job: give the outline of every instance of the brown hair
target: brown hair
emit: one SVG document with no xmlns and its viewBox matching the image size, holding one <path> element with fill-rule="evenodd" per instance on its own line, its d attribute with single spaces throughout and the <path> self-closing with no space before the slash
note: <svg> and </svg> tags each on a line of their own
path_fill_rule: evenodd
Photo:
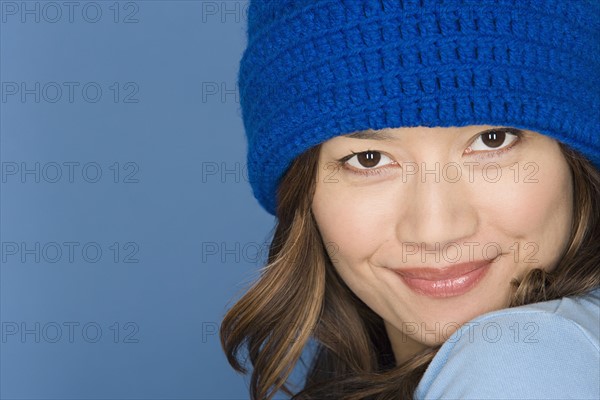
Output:
<svg viewBox="0 0 600 400">
<path fill-rule="evenodd" d="M 253 368 L 250 385 L 251 400 L 270 399 L 280 390 L 298 400 L 319 399 L 344 400 L 413 398 L 415 390 L 425 370 L 441 345 L 429 348 L 397 366 L 382 319 L 358 298 L 341 279 L 332 264 L 311 212 L 320 146 L 315 146 L 296 158 L 280 182 L 278 193 L 277 223 L 269 252 L 267 265 L 261 270 L 261 276 L 247 292 L 227 313 L 222 321 L 220 333 L 222 346 L 232 367 L 239 372 L 248 373 L 238 360 L 240 349 L 246 347 Z M 600 172 L 578 153 L 559 143 L 570 168 L 573 180 L 574 215 L 569 242 L 557 267 L 550 273 L 537 269 L 530 270 L 521 280 L 510 282 L 515 289 L 509 307 L 582 294 L 600 285 Z M 294 395 L 289 386 L 288 378 L 312 337 L 316 341 L 317 347 L 302 390 Z"/>
</svg>

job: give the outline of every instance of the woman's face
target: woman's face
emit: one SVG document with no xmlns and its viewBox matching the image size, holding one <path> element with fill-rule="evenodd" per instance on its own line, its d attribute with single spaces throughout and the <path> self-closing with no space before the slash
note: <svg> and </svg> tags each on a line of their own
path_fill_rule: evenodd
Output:
<svg viewBox="0 0 600 400">
<path fill-rule="evenodd" d="M 511 291 L 510 281 L 536 266 L 552 271 L 566 247 L 572 220 L 572 181 L 568 165 L 556 141 L 535 132 L 487 125 L 445 128 L 414 127 L 361 132 L 352 137 L 340 136 L 323 143 L 319 158 L 319 170 L 312 210 L 333 264 L 340 276 L 354 293 L 384 320 L 398 363 L 425 347 L 442 343 L 461 325 L 483 313 L 507 307 Z"/>
</svg>

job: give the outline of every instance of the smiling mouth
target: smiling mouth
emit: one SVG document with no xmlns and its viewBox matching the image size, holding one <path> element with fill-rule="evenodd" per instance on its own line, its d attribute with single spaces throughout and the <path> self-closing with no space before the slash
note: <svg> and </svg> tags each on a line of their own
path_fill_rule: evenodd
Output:
<svg viewBox="0 0 600 400">
<path fill-rule="evenodd" d="M 463 295 L 475 287 L 485 276 L 490 269 L 491 264 L 495 260 L 483 260 L 475 262 L 457 264 L 442 268 L 430 268 L 432 267 L 392 269 L 411 290 L 421 295 L 432 297 L 450 297 Z"/>
</svg>

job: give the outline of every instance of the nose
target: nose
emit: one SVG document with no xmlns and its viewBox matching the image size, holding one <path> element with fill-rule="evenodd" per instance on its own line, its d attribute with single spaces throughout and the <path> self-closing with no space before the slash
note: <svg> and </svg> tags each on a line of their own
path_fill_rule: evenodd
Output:
<svg viewBox="0 0 600 400">
<path fill-rule="evenodd" d="M 460 244 L 474 236 L 478 228 L 478 215 L 474 203 L 473 185 L 463 179 L 457 180 L 453 179 L 440 168 L 439 172 L 429 173 L 422 167 L 421 172 L 410 178 L 404 185 L 404 193 L 401 202 L 402 211 L 399 215 L 396 229 L 399 241 L 403 243 L 411 242 L 421 246 L 425 246 L 425 250 L 433 250 L 439 245 L 441 249 L 446 245 L 452 243 Z"/>
</svg>

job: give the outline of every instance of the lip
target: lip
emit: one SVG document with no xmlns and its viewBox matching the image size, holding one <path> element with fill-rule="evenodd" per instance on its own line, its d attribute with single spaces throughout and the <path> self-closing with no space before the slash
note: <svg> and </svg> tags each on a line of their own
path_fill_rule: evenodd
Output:
<svg viewBox="0 0 600 400">
<path fill-rule="evenodd" d="M 441 268 L 421 267 L 395 269 L 394 272 L 410 278 L 429 280 L 438 280 L 456 278 L 465 275 L 470 272 L 489 264 L 494 260 L 482 260 L 480 261 L 456 264 Z"/>
<path fill-rule="evenodd" d="M 427 267 L 419 268 L 405 268 L 393 270 L 404 282 L 407 286 L 417 293 L 431 297 L 447 297 L 458 296 L 466 293 L 476 286 L 483 278 L 489 270 L 493 260 L 484 260 L 482 261 L 458 264 L 442 268 L 431 268 Z"/>
</svg>

